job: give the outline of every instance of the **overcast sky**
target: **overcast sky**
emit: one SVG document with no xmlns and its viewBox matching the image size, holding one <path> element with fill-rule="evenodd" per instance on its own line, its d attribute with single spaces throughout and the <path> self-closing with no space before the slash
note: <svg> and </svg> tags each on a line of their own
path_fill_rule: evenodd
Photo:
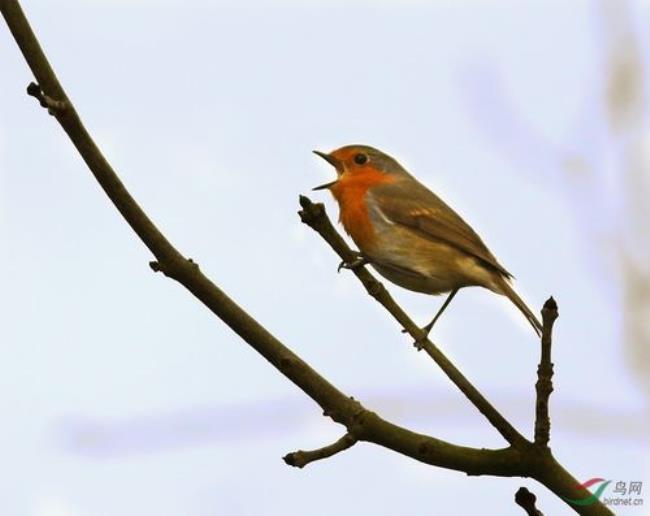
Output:
<svg viewBox="0 0 650 516">
<path fill-rule="evenodd" d="M 647 403 L 622 354 L 620 287 L 607 234 L 624 224 L 609 178 L 581 185 L 580 173 L 566 166 L 567 157 L 598 153 L 615 162 L 619 154 L 600 145 L 606 29 L 594 4 L 585 1 L 325 2 L 36 1 L 24 0 L 23 6 L 56 72 L 91 133 L 135 197 L 176 246 L 257 319 L 335 385 L 393 422 L 460 444 L 497 448 L 505 443 L 424 354 L 417 354 L 396 325 L 349 273 L 336 274 L 337 256 L 296 216 L 298 195 L 334 177 L 331 168 L 310 152 L 363 142 L 388 152 L 462 214 L 516 279 L 516 289 L 536 311 L 552 293 L 561 305 L 554 349 L 556 370 L 551 444 L 558 458 L 576 477 L 650 482 Z M 566 514 L 565 505 L 534 481 L 473 477 L 424 465 L 367 443 L 301 470 L 287 467 L 280 458 L 292 449 L 320 447 L 339 437 L 344 429 L 321 416 L 321 410 L 178 285 L 148 270 L 150 255 L 112 207 L 57 124 L 23 91 L 32 77 L 4 24 L 0 24 L 0 319 L 0 411 L 0 509 L 3 514 L 43 516 L 159 516 L 353 514 L 470 514 L 487 505 L 503 516 L 523 513 L 511 500 L 521 484 L 537 493 L 544 514 Z M 488 398 L 530 437 L 538 347 L 527 323 L 506 299 L 479 288 L 462 290 L 434 329 L 433 339 Z M 416 321 L 427 322 L 443 300 L 388 287 Z M 648 3 L 636 2 L 631 10 L 636 28 L 650 27 Z M 333 220 L 339 213 L 326 192 L 313 192 L 310 198 L 325 202 Z M 648 33 L 637 31 L 645 65 Z M 650 514 L 637 507 L 621 514 Z"/>
</svg>

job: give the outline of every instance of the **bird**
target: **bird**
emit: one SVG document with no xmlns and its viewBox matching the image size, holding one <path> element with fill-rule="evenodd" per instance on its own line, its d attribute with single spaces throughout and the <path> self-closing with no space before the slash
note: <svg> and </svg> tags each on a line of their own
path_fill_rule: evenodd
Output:
<svg viewBox="0 0 650 516">
<path fill-rule="evenodd" d="M 425 339 L 460 288 L 478 286 L 507 297 L 525 317 L 539 337 L 543 326 L 511 286 L 513 276 L 498 261 L 471 226 L 438 196 L 421 183 L 392 157 L 371 146 L 354 144 L 341 147 L 329 153 L 312 151 L 336 168 L 337 179 L 316 187 L 312 190 L 329 190 L 339 205 L 339 221 L 360 250 L 356 259 L 340 265 L 351 270 L 369 263 L 380 275 L 399 286 L 415 292 L 433 295 L 449 294 L 431 321 L 422 328 Z"/>
</svg>

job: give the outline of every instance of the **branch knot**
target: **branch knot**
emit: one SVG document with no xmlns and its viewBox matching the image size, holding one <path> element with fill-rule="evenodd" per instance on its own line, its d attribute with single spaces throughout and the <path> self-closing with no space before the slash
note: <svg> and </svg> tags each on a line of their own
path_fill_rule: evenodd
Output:
<svg viewBox="0 0 650 516">
<path fill-rule="evenodd" d="M 65 100 L 57 100 L 52 98 L 43 92 L 41 88 L 38 84 L 31 82 L 27 88 L 27 94 L 37 99 L 42 107 L 47 108 L 49 114 L 56 117 L 64 113 L 68 106 L 68 102 Z"/>
</svg>

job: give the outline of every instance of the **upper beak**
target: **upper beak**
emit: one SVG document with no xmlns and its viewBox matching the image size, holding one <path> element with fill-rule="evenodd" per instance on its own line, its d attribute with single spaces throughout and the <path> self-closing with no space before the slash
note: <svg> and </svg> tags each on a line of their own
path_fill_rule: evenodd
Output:
<svg viewBox="0 0 650 516">
<path fill-rule="evenodd" d="M 314 149 L 313 153 L 319 156 L 335 167 L 337 167 L 339 163 L 338 160 L 331 155 Z"/>
<path fill-rule="evenodd" d="M 313 153 L 319 156 L 335 167 L 338 173 L 340 167 L 340 163 L 336 158 L 329 154 L 316 150 L 314 150 Z M 327 189 L 337 183 L 338 179 L 331 182 L 314 187 L 312 190 L 318 190 Z"/>
</svg>

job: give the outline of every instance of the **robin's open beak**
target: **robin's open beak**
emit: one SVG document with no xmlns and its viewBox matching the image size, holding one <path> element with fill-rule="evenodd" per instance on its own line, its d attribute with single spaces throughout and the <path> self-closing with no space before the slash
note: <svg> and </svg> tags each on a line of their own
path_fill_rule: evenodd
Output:
<svg viewBox="0 0 650 516">
<path fill-rule="evenodd" d="M 340 170 L 341 166 L 339 161 L 331 155 L 320 151 L 314 150 L 313 153 L 319 156 L 336 168 L 338 174 L 340 175 Z M 328 189 L 332 186 L 337 183 L 338 179 L 333 181 L 313 188 L 312 190 L 317 190 Z"/>
</svg>

